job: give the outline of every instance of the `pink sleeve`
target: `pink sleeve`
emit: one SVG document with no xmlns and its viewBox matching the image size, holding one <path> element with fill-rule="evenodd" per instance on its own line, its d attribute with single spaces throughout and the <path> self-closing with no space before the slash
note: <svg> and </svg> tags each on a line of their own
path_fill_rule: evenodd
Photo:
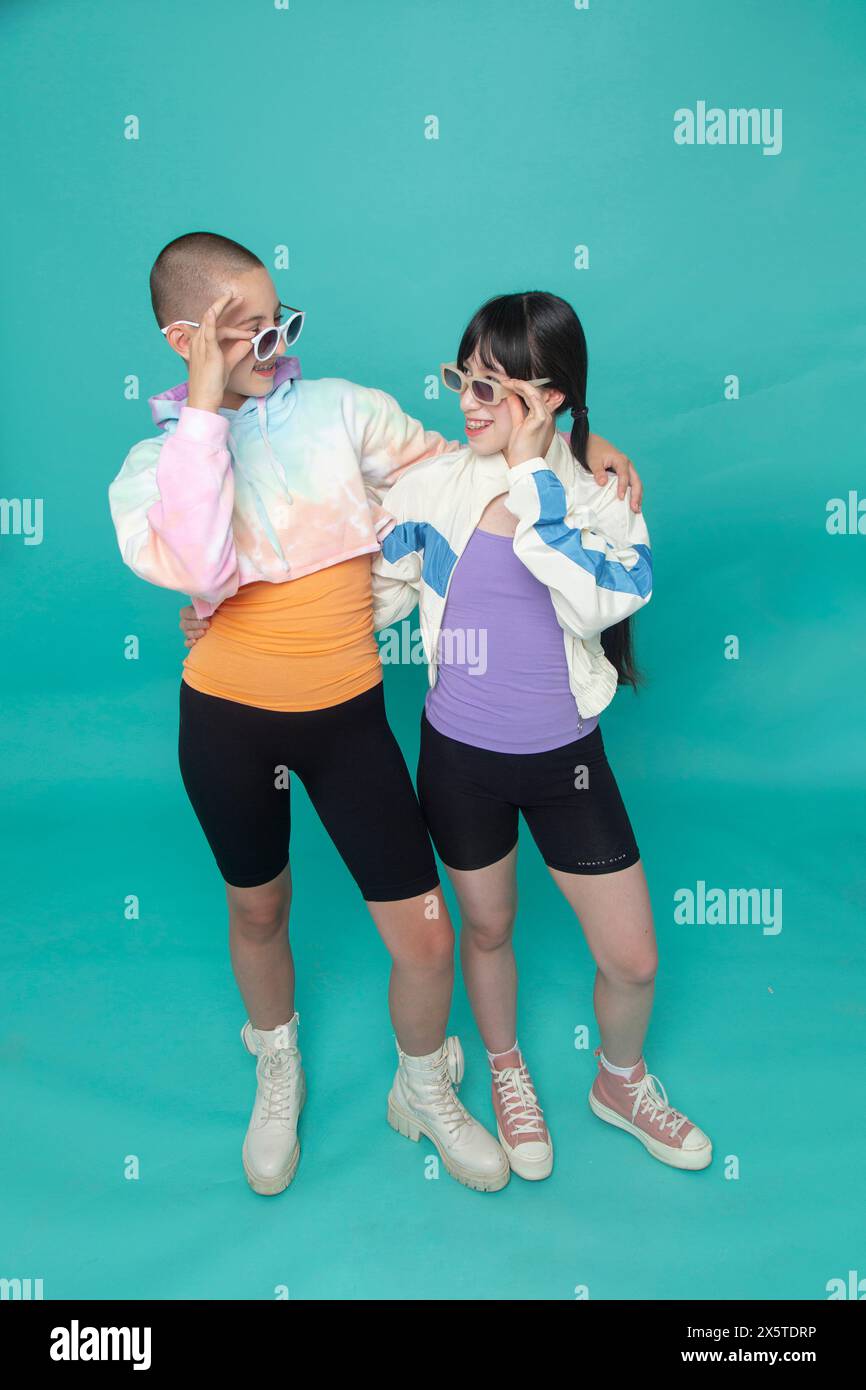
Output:
<svg viewBox="0 0 866 1390">
<path fill-rule="evenodd" d="M 133 452 L 109 490 L 112 514 L 124 560 L 135 572 L 148 581 L 192 596 L 198 612 L 211 611 L 225 598 L 238 591 L 238 561 L 232 526 L 234 482 L 227 442 L 229 422 L 216 413 L 183 406 L 175 432 L 159 446 L 156 464 L 135 467 Z"/>
</svg>

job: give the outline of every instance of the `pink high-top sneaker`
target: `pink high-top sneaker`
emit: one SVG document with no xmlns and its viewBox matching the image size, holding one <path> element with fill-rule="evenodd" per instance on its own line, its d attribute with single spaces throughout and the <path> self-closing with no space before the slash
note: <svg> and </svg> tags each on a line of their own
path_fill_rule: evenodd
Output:
<svg viewBox="0 0 866 1390">
<path fill-rule="evenodd" d="M 526 1180 L 539 1180 L 550 1176 L 553 1164 L 553 1147 L 533 1083 L 521 1053 L 516 1051 L 495 1055 L 492 1065 L 492 1098 L 497 1121 L 497 1134 L 512 1171 Z"/>
<path fill-rule="evenodd" d="M 681 1169 L 698 1170 L 710 1165 L 712 1157 L 712 1145 L 709 1137 L 681 1113 L 670 1106 L 664 1088 L 658 1078 L 648 1073 L 642 1056 L 633 1069 L 630 1078 L 622 1077 L 608 1071 L 602 1063 L 600 1046 L 594 1051 L 598 1062 L 598 1073 L 589 1092 L 589 1104 L 594 1113 L 605 1121 L 634 1135 L 654 1157 L 667 1164 Z"/>
</svg>

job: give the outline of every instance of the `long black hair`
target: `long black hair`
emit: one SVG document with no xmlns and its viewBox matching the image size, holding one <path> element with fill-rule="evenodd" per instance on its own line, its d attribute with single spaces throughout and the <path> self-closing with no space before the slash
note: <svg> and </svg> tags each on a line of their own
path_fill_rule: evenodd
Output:
<svg viewBox="0 0 866 1390">
<path fill-rule="evenodd" d="M 458 350 L 458 365 L 463 369 L 474 351 L 488 368 L 521 380 L 549 377 L 549 386 L 563 393 L 564 399 L 554 415 L 570 409 L 574 416 L 570 437 L 570 447 L 580 466 L 589 472 L 586 457 L 589 429 L 586 393 L 588 362 L 586 339 L 580 320 L 571 305 L 555 294 L 536 291 L 495 296 L 480 307 L 464 331 Z M 603 651 L 618 673 L 618 684 L 630 684 L 635 690 L 646 679 L 635 663 L 631 618 L 627 618 L 601 632 Z"/>
</svg>

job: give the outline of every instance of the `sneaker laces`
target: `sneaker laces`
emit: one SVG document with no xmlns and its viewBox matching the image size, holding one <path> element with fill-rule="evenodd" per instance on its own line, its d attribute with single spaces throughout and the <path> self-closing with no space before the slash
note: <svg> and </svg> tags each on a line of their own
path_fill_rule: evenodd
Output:
<svg viewBox="0 0 866 1390">
<path fill-rule="evenodd" d="M 296 1072 L 291 1064 L 298 1051 L 281 1048 L 263 1052 L 259 1059 L 258 1076 L 261 1101 L 260 1124 L 273 1120 L 291 1122 L 291 1108 Z"/>
<path fill-rule="evenodd" d="M 529 1134 L 543 1140 L 544 1120 L 528 1070 L 524 1064 L 518 1068 L 514 1067 L 493 1070 L 493 1077 L 507 1125 L 516 1137 Z"/>
<path fill-rule="evenodd" d="M 682 1126 L 687 1120 L 687 1116 L 670 1106 L 665 1089 L 658 1077 L 647 1072 L 637 1083 L 626 1083 L 626 1088 L 634 1097 L 632 1116 L 633 1121 L 639 1112 L 648 1116 L 650 1123 L 658 1122 L 662 1133 L 668 1125 L 672 1137 L 677 1137 Z"/>
</svg>

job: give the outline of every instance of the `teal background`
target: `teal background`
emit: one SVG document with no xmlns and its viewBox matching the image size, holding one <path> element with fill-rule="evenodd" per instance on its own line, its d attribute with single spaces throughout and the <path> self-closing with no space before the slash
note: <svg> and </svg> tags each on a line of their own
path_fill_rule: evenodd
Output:
<svg viewBox="0 0 866 1390">
<path fill-rule="evenodd" d="M 0 1277 L 43 1278 L 45 1298 L 269 1299 L 284 1284 L 292 1298 L 570 1299 L 585 1284 L 592 1299 L 825 1298 L 827 1280 L 866 1270 L 863 1236 L 864 536 L 826 534 L 826 503 L 864 485 L 863 126 L 866 11 L 859 0 L 696 4 L 553 0 L 295 1 L 283 13 L 268 3 L 42 3 L 4 5 L 3 151 L 8 171 L 3 328 L 2 496 L 44 498 L 44 543 L 2 535 L 2 1104 Z M 592 1116 L 585 1101 L 596 1063 L 572 1038 L 591 1017 L 592 960 L 528 837 L 521 858 L 521 1032 L 557 1146 L 554 1177 L 487 1197 L 423 1174 L 428 1145 L 410 1145 L 387 1128 L 384 1104 L 395 1061 L 386 1003 L 387 959 L 344 868 L 296 787 L 294 936 L 302 1045 L 310 1083 L 297 1180 L 277 1201 L 250 1194 L 239 1161 L 255 1080 L 237 1035 L 244 1015 L 229 969 L 222 887 L 175 768 L 179 597 L 143 584 L 120 564 L 105 491 L 132 443 L 154 432 L 145 398 L 182 378 L 151 317 L 146 275 L 161 246 L 198 228 L 228 233 L 269 261 L 273 245 L 288 243 L 292 267 L 273 276 L 281 294 L 309 311 L 299 353 L 306 376 L 334 375 L 385 388 L 431 427 L 458 434 L 456 401 L 424 399 L 424 378 L 453 353 L 467 317 L 491 293 L 542 287 L 570 298 L 589 336 L 591 424 L 636 459 L 655 556 L 655 597 L 637 623 L 638 654 L 650 682 L 638 698 L 625 689 L 602 716 L 606 745 L 642 848 L 663 959 L 646 1057 L 673 1099 L 714 1137 L 714 1165 L 697 1176 L 667 1169 Z M 676 147 L 672 112 L 698 102 L 783 108 L 783 149 Z M 673 894 L 702 878 L 709 886 L 783 889 L 783 931 L 676 924 Z M 392 722 L 413 767 L 424 671 L 389 667 L 385 684 Z M 467 1050 L 466 1104 L 491 1122 L 484 1053 L 460 986 L 451 1019 Z M 575 244 L 590 246 L 590 269 L 572 268 Z M 726 374 L 740 376 L 741 399 L 723 399 Z M 141 920 L 124 921 L 128 893 L 140 895 Z M 140 140 L 122 138 L 127 115 L 141 118 Z M 127 1154 L 139 1156 L 140 1181 L 123 1179 Z M 740 660 L 723 659 L 727 634 L 740 637 Z M 123 658 L 128 633 L 141 640 L 140 661 Z M 441 120 L 439 141 L 423 139 L 428 114 Z M 140 378 L 140 400 L 125 399 L 127 376 Z"/>
</svg>

